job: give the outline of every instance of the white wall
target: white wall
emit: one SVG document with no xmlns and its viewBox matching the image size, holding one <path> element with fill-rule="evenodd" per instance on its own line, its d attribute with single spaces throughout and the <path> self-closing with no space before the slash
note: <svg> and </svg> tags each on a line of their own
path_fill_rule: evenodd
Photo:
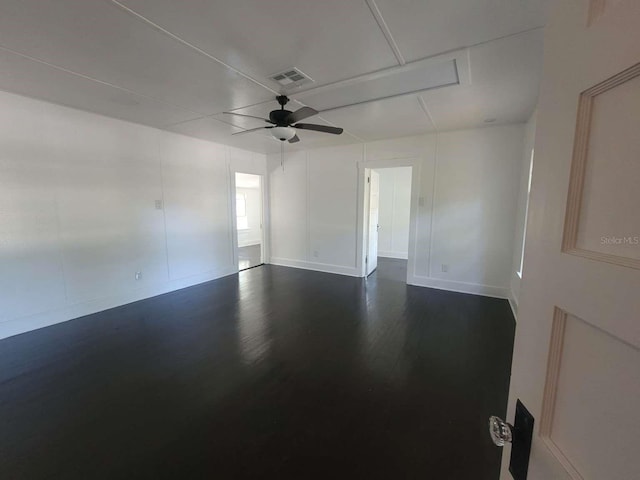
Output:
<svg viewBox="0 0 640 480">
<path fill-rule="evenodd" d="M 524 125 L 510 125 L 378 141 L 364 144 L 287 153 L 284 173 L 280 168 L 280 155 L 269 155 L 267 159 L 272 191 L 272 263 L 315 269 L 358 276 L 362 275 L 362 238 L 359 234 L 363 224 L 362 205 L 365 166 L 375 168 L 414 164 L 416 202 L 412 202 L 412 214 L 415 219 L 414 248 L 409 251 L 409 280 L 410 284 L 497 296 L 507 298 L 513 257 L 513 244 L 524 133 Z M 442 272 L 442 264 L 447 265 L 447 272 Z"/>
<path fill-rule="evenodd" d="M 447 280 L 453 279 L 466 283 L 507 288 L 512 264 L 513 243 L 523 136 L 523 126 L 511 127 L 500 127 L 457 132 L 444 133 L 439 136 L 436 175 L 432 255 L 430 263 L 432 277 Z M 448 272 L 442 272 L 442 265 L 448 265 Z"/>
<path fill-rule="evenodd" d="M 411 167 L 397 167 L 395 168 L 388 168 L 374 169 L 380 176 L 380 193 L 379 216 L 378 249 L 378 256 L 391 258 L 408 259 L 408 253 L 410 222 L 411 180 L 412 171 Z"/>
<path fill-rule="evenodd" d="M 229 172 L 238 169 L 266 170 L 264 156 L 6 93 L 0 91 L 0 338 L 48 325 L 229 274 L 237 270 L 233 257 Z M 135 280 L 135 271 L 142 271 L 142 279 Z M 163 208 L 155 209 L 158 200 Z"/>
<path fill-rule="evenodd" d="M 515 227 L 515 232 L 512 265 L 511 271 L 509 300 L 515 315 L 517 314 L 517 309 L 521 283 L 521 279 L 518 273 L 522 257 L 523 243 L 524 234 L 526 219 L 526 211 L 528 196 L 529 175 L 532 151 L 534 147 L 536 124 L 536 114 L 535 111 L 525 126 L 525 132 L 521 167 L 520 172 L 519 189 Z"/>
<path fill-rule="evenodd" d="M 262 220 L 261 192 L 259 188 L 242 188 L 236 187 L 236 193 L 244 195 L 245 199 L 248 229 L 238 229 L 238 246 L 241 247 L 261 244 L 262 234 L 261 224 Z"/>
<path fill-rule="evenodd" d="M 270 172 L 269 180 L 270 184 L 271 260 L 277 260 L 283 264 L 290 260 L 301 259 L 307 260 L 308 256 L 307 171 L 307 156 L 305 152 L 290 152 L 285 154 L 286 167 L 283 171 L 280 167 L 280 159 L 275 160 L 273 156 L 267 156 L 268 168 Z"/>
<path fill-rule="evenodd" d="M 306 151 L 285 153 L 284 172 L 280 165 L 280 154 L 267 156 L 271 194 L 270 208 L 271 226 L 271 263 L 340 273 L 358 276 L 356 233 L 358 190 L 357 162 L 362 159 L 362 144 Z"/>
</svg>

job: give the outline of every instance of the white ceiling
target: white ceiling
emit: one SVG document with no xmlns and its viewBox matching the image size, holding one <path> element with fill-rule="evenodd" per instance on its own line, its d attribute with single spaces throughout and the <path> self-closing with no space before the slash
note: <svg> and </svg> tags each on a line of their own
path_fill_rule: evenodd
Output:
<svg viewBox="0 0 640 480">
<path fill-rule="evenodd" d="M 345 127 L 345 134 L 336 136 L 305 131 L 299 133 L 302 142 L 285 148 L 296 149 L 487 125 L 485 119 L 496 118 L 495 123 L 525 122 L 535 107 L 541 70 L 542 36 L 548 0 L 270 0 L 180 0 L 55 0 L 0 0 L 0 89 L 263 153 L 278 151 L 281 146 L 265 132 L 232 136 L 246 128 L 261 126 L 260 121 L 220 114 L 229 110 L 265 117 L 277 105 L 273 98 L 281 88 L 268 77 L 293 65 L 315 80 L 294 93 L 291 109 L 323 99 L 318 105 L 344 105 L 344 90 L 333 90 L 333 84 L 387 69 L 402 70 L 403 65 L 451 51 L 467 58 L 468 80 L 455 85 L 327 111 L 306 121 Z"/>
</svg>

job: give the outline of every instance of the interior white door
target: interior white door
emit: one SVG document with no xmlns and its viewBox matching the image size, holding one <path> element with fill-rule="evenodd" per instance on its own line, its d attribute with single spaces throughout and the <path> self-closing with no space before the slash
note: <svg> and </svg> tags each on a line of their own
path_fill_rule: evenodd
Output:
<svg viewBox="0 0 640 480">
<path fill-rule="evenodd" d="M 538 112 L 534 162 L 521 294 L 518 315 L 507 421 L 513 422 L 516 399 L 520 399 L 536 418 L 528 479 L 639 480 L 640 476 L 640 222 L 638 189 L 640 174 L 640 3 L 636 0 L 565 0 L 555 3 L 545 34 L 545 60 Z M 511 479 L 508 469 L 510 448 L 505 448 L 501 479 Z"/>
<path fill-rule="evenodd" d="M 377 267 L 378 245 L 379 215 L 380 176 L 378 172 L 371 170 L 368 178 L 370 183 L 369 214 L 368 250 L 367 259 L 367 275 L 371 274 Z"/>
</svg>

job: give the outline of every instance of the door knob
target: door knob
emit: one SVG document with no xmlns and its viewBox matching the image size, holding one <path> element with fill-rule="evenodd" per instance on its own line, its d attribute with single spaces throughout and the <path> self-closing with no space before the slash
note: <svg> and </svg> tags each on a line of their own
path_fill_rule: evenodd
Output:
<svg viewBox="0 0 640 480">
<path fill-rule="evenodd" d="M 534 424 L 534 418 L 521 401 L 517 400 L 516 404 L 515 419 L 514 426 L 495 416 L 491 416 L 488 423 L 489 427 L 489 432 L 493 442 L 497 446 L 502 447 L 507 443 L 512 443 L 509 466 L 509 470 L 514 480 L 526 480 L 527 476 L 530 453 L 532 444 Z"/>
<path fill-rule="evenodd" d="M 513 440 L 512 428 L 513 429 L 512 425 L 495 416 L 491 416 L 489 419 L 489 432 L 492 440 L 495 445 L 501 447 L 505 445 L 505 443 L 511 443 Z"/>
</svg>

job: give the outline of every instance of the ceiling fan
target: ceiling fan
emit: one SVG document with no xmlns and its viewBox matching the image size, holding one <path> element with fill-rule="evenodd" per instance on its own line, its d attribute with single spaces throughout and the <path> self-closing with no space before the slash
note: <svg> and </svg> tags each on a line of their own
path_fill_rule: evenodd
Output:
<svg viewBox="0 0 640 480">
<path fill-rule="evenodd" d="M 239 135 L 249 133 L 264 129 L 270 129 L 270 133 L 277 139 L 281 141 L 289 140 L 289 143 L 295 143 L 300 141 L 295 129 L 310 130 L 338 135 L 343 132 L 343 128 L 307 123 L 297 123 L 301 120 L 318 114 L 319 112 L 312 108 L 306 106 L 292 112 L 284 108 L 289 101 L 288 97 L 284 95 L 279 95 L 276 98 L 282 109 L 270 111 L 269 119 L 264 119 L 259 117 L 231 112 L 223 112 L 226 114 L 259 119 L 271 124 L 271 126 L 259 127 L 232 134 Z"/>
</svg>

